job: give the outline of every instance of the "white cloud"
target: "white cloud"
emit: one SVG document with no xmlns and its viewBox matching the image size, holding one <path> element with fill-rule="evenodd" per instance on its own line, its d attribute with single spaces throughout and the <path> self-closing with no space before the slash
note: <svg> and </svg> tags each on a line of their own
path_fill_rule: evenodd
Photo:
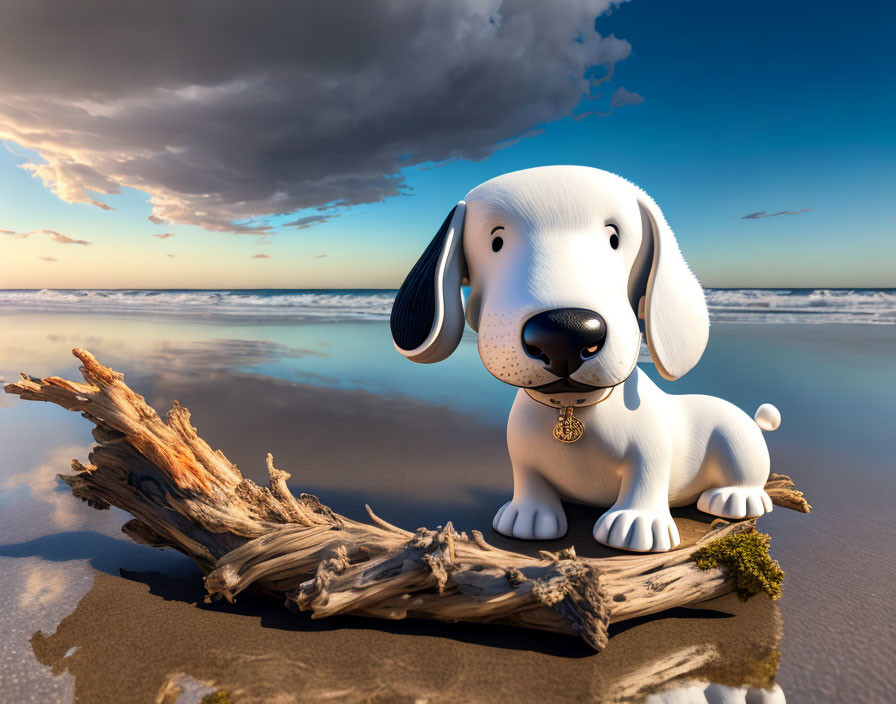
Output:
<svg viewBox="0 0 896 704">
<path fill-rule="evenodd" d="M 10 230 L 0 230 L 0 234 L 5 234 L 18 239 L 26 239 L 33 234 L 43 234 L 53 241 L 63 244 L 75 244 L 85 246 L 91 246 L 92 242 L 85 240 L 75 239 L 54 230 L 44 229 L 39 229 L 26 232 L 18 232 Z"/>
<path fill-rule="evenodd" d="M 325 222 L 334 217 L 339 217 L 335 214 L 329 214 L 327 215 L 313 215 L 302 217 L 292 221 L 283 224 L 282 227 L 295 227 L 298 229 L 305 229 L 310 227 L 313 225 Z"/>
<path fill-rule="evenodd" d="M 39 231 L 47 236 L 51 240 L 61 244 L 73 244 L 85 246 L 92 246 L 91 242 L 86 240 L 76 239 L 70 237 L 53 230 L 44 229 Z"/>
<path fill-rule="evenodd" d="M 619 86 L 613 95 L 610 102 L 610 108 L 613 109 L 630 105 L 636 105 L 641 103 L 645 100 L 640 94 L 628 91 L 625 87 Z"/>
</svg>

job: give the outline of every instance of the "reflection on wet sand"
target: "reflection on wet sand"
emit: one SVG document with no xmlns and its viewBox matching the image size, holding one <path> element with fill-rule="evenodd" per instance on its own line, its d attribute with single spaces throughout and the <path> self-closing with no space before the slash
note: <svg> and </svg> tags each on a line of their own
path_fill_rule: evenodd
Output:
<svg viewBox="0 0 896 704">
<path fill-rule="evenodd" d="M 172 701 L 220 689 L 233 693 L 236 701 L 265 702 L 320 701 L 490 701 L 497 698 L 543 702 L 559 695 L 579 700 L 638 701 L 646 695 L 698 681 L 729 687 L 771 687 L 777 666 L 781 618 L 776 606 L 761 597 L 745 605 L 730 597 L 698 610 L 676 610 L 651 619 L 614 625 L 610 648 L 597 656 L 573 638 L 481 625 L 369 621 L 345 618 L 312 623 L 306 615 L 286 615 L 279 607 L 245 600 L 235 606 L 201 604 L 204 594 L 198 575 L 187 581 L 160 575 L 128 573 L 124 578 L 98 573 L 92 589 L 49 636 L 39 631 L 30 641 L 39 663 L 73 676 L 76 702 Z M 497 495 L 507 475 L 499 470 L 485 480 L 481 468 L 505 462 L 503 445 L 492 431 L 446 409 L 418 403 L 395 404 L 393 399 L 356 391 L 334 391 L 321 400 L 313 389 L 233 374 L 225 386 L 181 377 L 169 388 L 165 377 L 156 380 L 155 395 L 179 394 L 194 407 L 196 422 L 211 428 L 227 451 L 239 437 L 238 452 L 249 460 L 271 442 L 288 440 L 285 455 L 290 466 L 300 467 L 294 479 L 299 489 L 310 481 L 328 498 L 357 506 L 374 496 L 399 523 L 413 525 L 437 515 L 454 515 L 472 487 L 492 485 Z M 571 507 L 572 534 L 563 540 L 583 544 L 585 551 L 602 550 L 590 538 L 594 508 Z M 481 525 L 496 501 L 473 492 L 474 502 L 459 517 L 469 525 Z M 5 546 L 8 557 L 45 554 L 38 545 Z M 680 515 L 683 536 L 704 532 L 696 516 Z M 251 426 L 230 411 L 253 397 Z M 410 485 L 400 467 L 414 470 Z M 554 545 L 525 545 L 527 552 Z M 356 442 L 337 442 L 344 432 Z M 430 496 L 423 507 L 415 496 Z M 465 438 L 460 451 L 455 437 Z"/>
<path fill-rule="evenodd" d="M 84 524 L 84 514 L 67 493 L 60 491 L 58 475 L 73 459 L 87 456 L 91 446 L 73 445 L 65 445 L 51 449 L 47 452 L 45 461 L 27 471 L 8 474 L 0 474 L 0 487 L 4 492 L 21 488 L 27 489 L 32 500 L 49 505 L 40 507 L 46 519 L 58 530 L 72 530 Z"/>
<path fill-rule="evenodd" d="M 493 413 L 507 416 L 514 390 L 493 380 L 477 359 L 475 338 L 467 337 L 452 359 L 429 370 L 406 364 L 406 359 L 395 353 L 387 323 L 345 319 L 336 323 L 308 320 L 286 325 L 248 321 L 226 325 L 214 320 L 156 320 L 151 318 L 126 320 L 100 315 L 54 315 L 26 316 L 4 315 L 0 312 L 0 326 L 17 331 L 13 339 L 0 339 L 0 376 L 13 381 L 24 368 L 36 376 L 57 375 L 69 378 L 77 375 L 77 364 L 71 362 L 70 349 L 84 346 L 113 367 L 125 372 L 131 384 L 165 377 L 169 383 L 201 375 L 205 381 L 234 372 L 248 372 L 331 389 L 365 388 L 369 391 L 394 394 L 457 406 L 465 399 L 477 399 L 468 412 L 479 413 L 483 404 Z"/>
<path fill-rule="evenodd" d="M 0 614 L 0 691 L 22 693 L 12 701 L 68 702 L 69 674 L 47 682 L 26 641 L 36 629 L 57 634 L 33 638 L 42 662 L 74 676 L 80 701 L 151 701 L 161 689 L 183 689 L 182 701 L 197 701 L 210 686 L 245 692 L 249 699 L 286 702 L 331 695 L 333 700 L 460 700 L 475 698 L 534 700 L 643 697 L 645 673 L 675 701 L 721 696 L 718 686 L 734 686 L 738 670 L 751 673 L 766 687 L 775 671 L 780 624 L 778 608 L 760 596 L 743 606 L 731 597 L 706 607 L 735 616 L 665 614 L 653 621 L 616 626 L 608 651 L 595 656 L 569 638 L 490 627 L 359 621 L 314 622 L 262 604 L 201 605 L 201 580 L 182 556 L 131 544 L 118 536 L 123 514 L 93 511 L 54 487 L 52 476 L 83 455 L 89 434 L 83 420 L 52 407 L 24 404 L 1 394 L 0 442 L 0 593 L 11 607 Z M 93 319 L 88 316 L 3 317 L 15 335 L 0 341 L 0 374 L 13 379 L 19 370 L 77 378 L 69 349 L 87 345 L 126 372 L 132 385 L 162 411 L 176 398 L 191 409 L 202 435 L 255 479 L 262 478 L 266 451 L 293 475 L 292 490 L 315 492 L 339 513 L 362 519 L 367 501 L 385 518 L 406 528 L 452 520 L 462 530 L 485 527 L 512 487 L 504 439 L 505 403 L 500 384 L 480 376 L 472 347 L 434 369 L 404 364 L 391 348 L 386 325 L 223 326 Z M 778 510 L 760 522 L 760 529 L 773 534 L 772 553 L 788 571 L 781 607 L 787 628 L 779 676 L 790 701 L 885 701 L 894 688 L 891 585 L 896 579 L 892 554 L 891 398 L 896 388 L 892 353 L 896 327 L 757 327 L 716 325 L 706 359 L 671 391 L 710 391 L 749 409 L 767 399 L 782 407 L 786 424 L 769 439 L 775 469 L 795 476 L 815 506 L 811 519 Z M 541 547 L 556 550 L 573 543 L 582 555 L 606 555 L 589 534 L 599 508 L 570 507 L 570 535 Z M 317 383 L 309 374 L 363 380 L 352 389 Z M 167 577 L 119 578 L 118 568 L 162 571 Z M 863 605 L 858 611 L 841 608 L 846 601 Z M 488 541 L 507 547 L 492 533 Z"/>
<path fill-rule="evenodd" d="M 165 692 L 187 685 L 194 691 L 228 691 L 237 702 L 281 703 L 307 701 L 371 702 L 568 701 L 636 702 L 650 695 L 697 689 L 695 682 L 723 686 L 736 695 L 738 688 L 772 689 L 778 662 L 782 620 L 777 606 L 763 595 L 743 604 L 731 595 L 706 603 L 698 610 L 680 609 L 643 622 L 618 624 L 606 650 L 596 655 L 573 638 L 495 626 L 371 621 L 354 617 L 312 622 L 305 614 L 286 614 L 279 605 L 246 599 L 235 605 L 203 605 L 201 584 L 154 574 L 125 573 L 120 578 L 98 572 L 93 587 L 51 636 L 39 631 L 30 640 L 37 659 L 56 673 L 69 672 L 74 678 L 75 701 L 96 702 L 162 701 Z M 651 702 L 696 701 L 692 699 L 653 698 Z"/>
<path fill-rule="evenodd" d="M 763 597 L 744 605 L 731 598 L 699 610 L 678 610 L 654 619 L 615 625 L 610 648 L 597 656 L 573 638 L 484 625 L 369 621 L 346 618 L 317 622 L 247 598 L 236 605 L 204 605 L 201 580 L 142 573 L 114 577 L 121 555 L 110 561 L 100 535 L 57 531 L 50 535 L 0 549 L 9 558 L 89 557 L 104 572 L 96 575 L 93 587 L 50 636 L 37 632 L 30 641 L 37 660 L 55 673 L 72 675 L 76 702 L 195 701 L 218 688 L 233 693 L 236 701 L 483 701 L 509 697 L 519 701 L 549 700 L 559 695 L 582 700 L 631 701 L 696 680 L 727 686 L 771 686 L 777 665 L 781 614 Z M 166 406 L 176 395 L 194 410 L 194 421 L 245 468 L 273 447 L 284 465 L 294 468 L 294 489 L 318 489 L 327 500 L 358 514 L 367 499 L 400 524 L 415 525 L 449 515 L 465 526 L 482 526 L 502 497 L 509 475 L 503 439 L 492 429 L 442 407 L 359 391 L 335 390 L 321 397 L 316 389 L 242 374 L 229 374 L 224 385 L 211 378 L 175 373 L 154 375 L 152 393 Z M 572 533 L 561 542 L 582 545 L 584 553 L 606 553 L 590 537 L 594 508 L 570 507 Z M 45 462 L 30 482 L 22 472 L 8 483 L 28 487 L 41 512 L 55 507 L 55 494 Z M 695 516 L 679 515 L 683 536 L 703 534 L 705 528 Z M 512 545 L 530 552 L 554 544 Z M 251 398 L 251 416 L 232 412 L 246 405 Z M 67 463 L 54 452 L 61 471 Z M 84 448 L 69 447 L 78 456 Z"/>
<path fill-rule="evenodd" d="M 723 704 L 785 704 L 786 698 L 780 686 L 775 685 L 770 688 L 742 687 L 734 687 L 712 683 L 698 683 L 683 686 L 677 689 L 647 697 L 644 704 Z"/>
</svg>

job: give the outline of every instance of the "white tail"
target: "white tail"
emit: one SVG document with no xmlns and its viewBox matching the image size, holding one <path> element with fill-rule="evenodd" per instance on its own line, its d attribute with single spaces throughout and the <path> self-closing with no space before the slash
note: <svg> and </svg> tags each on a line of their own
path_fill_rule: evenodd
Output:
<svg viewBox="0 0 896 704">
<path fill-rule="evenodd" d="M 754 420 L 763 431 L 774 431 L 780 426 L 781 420 L 781 413 L 774 405 L 765 403 L 758 408 L 754 416 Z"/>
</svg>

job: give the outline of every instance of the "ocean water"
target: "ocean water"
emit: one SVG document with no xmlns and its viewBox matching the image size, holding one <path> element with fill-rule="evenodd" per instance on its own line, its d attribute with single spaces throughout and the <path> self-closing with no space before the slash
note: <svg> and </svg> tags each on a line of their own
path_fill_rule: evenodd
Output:
<svg viewBox="0 0 896 704">
<path fill-rule="evenodd" d="M 309 318 L 383 320 L 388 318 L 396 290 L 326 290 L 301 289 L 293 290 L 0 290 L 0 310 L 25 312 L 35 310 L 50 312 L 85 311 L 108 314 L 297 320 Z M 896 289 L 706 289 L 711 320 L 719 322 L 846 323 L 896 324 Z"/>
<path fill-rule="evenodd" d="M 387 321 L 394 291 L 303 291 L 0 291 L 0 379 L 13 380 L 19 373 L 80 379 L 72 347 L 83 347 L 124 374 L 127 382 L 161 413 L 176 399 L 191 409 L 200 434 L 256 479 L 261 479 L 266 451 L 290 474 L 293 491 L 312 491 L 338 512 L 364 521 L 364 503 L 406 529 L 453 520 L 459 529 L 483 528 L 491 541 L 490 519 L 512 490 L 503 430 L 515 390 L 491 377 L 478 359 L 475 334 L 467 330 L 455 355 L 437 365 L 414 365 L 394 351 Z M 778 508 L 758 525 L 772 536 L 772 553 L 787 572 L 784 599 L 767 606 L 778 625 L 763 635 L 782 653 L 777 680 L 789 702 L 883 701 L 896 690 L 894 614 L 890 592 L 896 577 L 891 541 L 896 529 L 892 398 L 896 397 L 896 290 L 708 290 L 713 325 L 706 353 L 696 368 L 676 383 L 661 380 L 643 351 L 641 367 L 669 393 L 706 393 L 726 398 L 751 414 L 760 403 L 773 402 L 783 413 L 782 427 L 766 436 L 774 470 L 792 475 L 815 508 L 809 517 Z M 172 672 L 204 679 L 189 663 L 176 622 L 157 624 L 165 652 L 126 661 L 97 626 L 89 604 L 114 583 L 126 590 L 143 583 L 119 572 L 172 575 L 198 585 L 199 576 L 184 556 L 131 543 L 119 531 L 128 517 L 118 511 L 96 511 L 75 500 L 56 478 L 74 457 L 85 461 L 93 441 L 85 419 L 51 405 L 26 402 L 0 392 L 0 597 L 9 606 L 0 618 L 0 700 L 18 702 L 112 701 L 129 687 L 161 687 Z M 599 680 L 608 669 L 605 655 L 569 658 L 540 650 L 541 638 L 519 636 L 515 645 L 453 641 L 452 626 L 410 635 L 386 634 L 398 649 L 391 657 L 397 679 L 412 671 L 417 646 L 433 636 L 435 653 L 452 641 L 454 656 L 496 663 L 491 677 L 533 687 L 561 666 L 571 688 Z M 269 616 L 242 631 L 264 644 L 274 628 L 283 647 L 306 647 L 345 635 L 360 648 L 379 627 L 349 622 L 317 631 Z M 610 641 L 609 657 L 624 651 L 626 639 L 649 630 L 658 665 L 664 648 L 703 653 L 722 647 L 697 638 L 697 626 L 678 616 L 633 626 Z M 759 607 L 747 613 L 700 621 L 703 625 L 728 623 L 737 641 L 753 638 Z M 581 555 L 591 551 L 590 528 L 601 509 L 593 509 L 554 550 L 573 541 Z M 161 613 L 170 601 L 186 606 L 185 619 L 205 613 L 184 596 L 147 594 L 149 615 Z M 128 607 L 112 600 L 110 622 L 124 633 L 130 626 Z M 224 658 L 240 656 L 246 643 L 219 635 L 218 654 Z M 36 632 L 55 635 L 60 657 L 49 663 Z M 263 681 L 271 672 L 248 660 L 232 670 Z M 637 652 L 649 664 L 649 643 Z"/>
</svg>

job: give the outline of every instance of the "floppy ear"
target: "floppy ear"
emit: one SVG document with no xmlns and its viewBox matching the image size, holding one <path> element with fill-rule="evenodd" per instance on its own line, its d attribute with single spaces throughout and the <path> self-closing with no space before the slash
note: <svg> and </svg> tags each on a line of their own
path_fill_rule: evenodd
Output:
<svg viewBox="0 0 896 704">
<path fill-rule="evenodd" d="M 445 359 L 454 351 L 460 342 L 464 326 L 463 302 L 461 284 L 465 271 L 462 236 L 466 204 L 462 200 L 448 215 L 438 232 L 406 278 L 395 299 L 390 318 L 390 324 L 394 343 L 400 353 L 415 362 L 432 363 Z"/>
<path fill-rule="evenodd" d="M 641 211 L 644 245 L 652 245 L 652 257 L 644 291 L 643 309 L 638 312 L 643 317 L 647 344 L 656 368 L 665 379 L 674 380 L 684 375 L 698 362 L 707 344 L 709 332 L 709 318 L 703 289 L 683 258 L 672 231 L 658 206 L 649 196 L 639 190 L 638 201 Z"/>
</svg>

